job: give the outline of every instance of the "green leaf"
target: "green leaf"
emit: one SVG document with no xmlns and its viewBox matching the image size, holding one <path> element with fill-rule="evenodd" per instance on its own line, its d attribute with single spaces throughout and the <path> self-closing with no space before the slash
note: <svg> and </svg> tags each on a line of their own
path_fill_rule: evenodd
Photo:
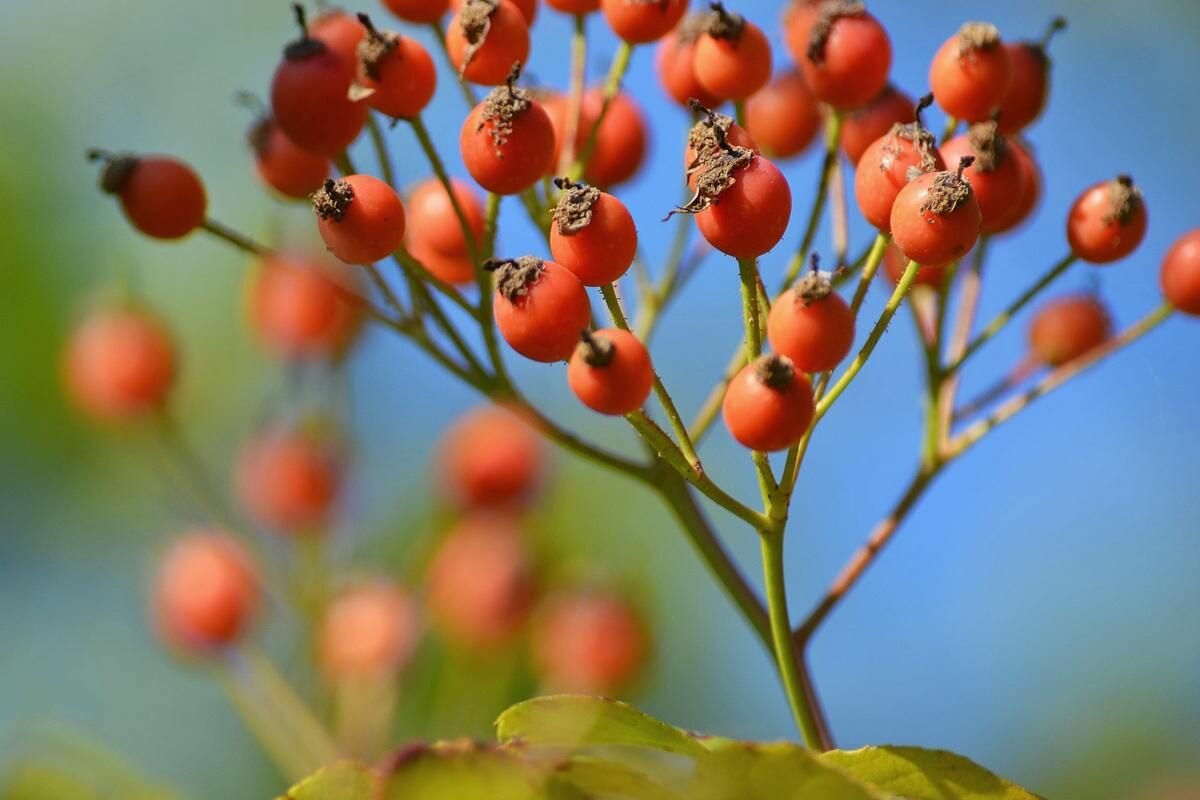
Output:
<svg viewBox="0 0 1200 800">
<path fill-rule="evenodd" d="M 549 759 L 526 757 L 520 751 L 497 746 L 486 746 L 471 742 L 461 742 L 413 748 L 393 764 L 393 770 L 386 779 L 385 800 L 541 800 L 546 797 L 555 800 L 574 800 L 583 796 L 577 792 L 561 785 L 554 779 L 558 763 Z"/>
<path fill-rule="evenodd" d="M 368 767 L 351 762 L 342 762 L 323 769 L 296 785 L 277 800 L 374 800 L 375 775 Z"/>
<path fill-rule="evenodd" d="M 886 746 L 865 748 L 853 751 L 832 751 L 821 756 L 826 761 L 870 784 L 910 800 L 1037 800 L 1037 796 L 1001 778 L 966 758 L 946 751 L 908 747 Z"/>
<path fill-rule="evenodd" d="M 537 698 L 512 706 L 499 717 L 495 725 L 501 742 L 522 741 L 530 744 L 563 747 L 618 745 L 649 748 L 694 757 L 702 756 L 707 751 L 695 739 L 678 729 L 657 720 L 624 703 L 600 698 L 562 695 Z"/>
<path fill-rule="evenodd" d="M 731 743 L 719 745 L 714 744 L 714 748 L 699 760 L 697 773 L 685 796 L 691 800 L 809 800 L 885 800 L 891 796 L 863 784 L 839 770 L 830 768 L 809 750 L 796 745 L 784 743 L 772 744 Z"/>
</svg>

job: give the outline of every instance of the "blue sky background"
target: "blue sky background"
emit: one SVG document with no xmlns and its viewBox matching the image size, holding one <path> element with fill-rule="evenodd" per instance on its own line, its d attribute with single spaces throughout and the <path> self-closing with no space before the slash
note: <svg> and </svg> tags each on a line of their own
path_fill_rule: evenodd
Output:
<svg viewBox="0 0 1200 800">
<path fill-rule="evenodd" d="M 150 773 L 202 796 L 267 796 L 278 786 L 212 684 L 162 657 L 144 629 L 141 597 L 146 570 L 167 532 L 194 519 L 167 497 L 147 436 L 90 431 L 71 416 L 58 397 L 56 359 L 64 331 L 90 292 L 126 273 L 173 320 L 186 352 L 179 413 L 208 461 L 223 466 L 283 379 L 248 340 L 239 306 L 245 259 L 202 237 L 169 246 L 138 239 L 94 188 L 94 172 L 80 156 L 89 145 L 178 153 L 205 175 L 214 215 L 265 238 L 311 237 L 307 215 L 261 195 L 240 139 L 248 119 L 229 99 L 238 87 L 264 92 L 280 46 L 293 32 L 283 2 L 9 1 L 0 39 L 0 305 L 0 638 L 0 737 L 47 725 L 64 726 L 106 743 Z M 813 646 L 813 668 L 841 745 L 913 743 L 961 751 L 1051 797 L 1126 798 L 1155 777 L 1194 770 L 1200 745 L 1199 505 L 1196 500 L 1200 324 L 1180 318 L 1005 427 L 948 472 Z M 993 248 L 982 310 L 989 317 L 1065 252 L 1064 212 L 1080 188 L 1120 172 L 1131 172 L 1145 191 L 1151 222 L 1145 245 L 1113 268 L 1076 267 L 1054 290 L 1060 293 L 1098 281 L 1121 326 L 1158 303 L 1157 263 L 1173 238 L 1200 223 L 1194 193 L 1200 174 L 1192 141 L 1200 125 L 1197 51 L 1200 11 L 1190 0 L 958 2 L 879 0 L 871 5 L 897 44 L 893 79 L 914 96 L 924 91 L 929 56 L 964 20 L 992 19 L 1007 36 L 1038 37 L 1050 14 L 1066 14 L 1072 27 L 1056 41 L 1051 111 L 1031 131 L 1047 180 L 1037 221 Z M 660 657 L 640 704 L 676 724 L 733 735 L 769 738 L 793 733 L 769 662 L 651 497 L 562 455 L 546 513 L 581 550 L 637 574 L 648 588 L 661 638 Z M 788 574 L 796 615 L 804 612 L 904 486 L 918 448 L 920 363 L 908 319 L 899 318 L 870 365 L 823 426 L 806 463 L 789 538 Z M 358 446 L 350 542 L 422 526 L 428 511 L 426 462 L 438 429 L 476 399 L 388 334 L 370 331 L 348 377 Z M 689 417 L 725 364 L 740 324 L 734 263 L 712 257 L 668 315 L 653 352 L 664 378 Z M 654 129 L 651 157 L 639 178 L 618 192 L 634 212 L 651 265 L 662 262 L 670 229 L 657 221 L 675 201 L 685 114 L 664 100 L 647 50 L 637 52 L 627 84 L 647 109 Z M 591 416 L 568 396 L 561 368 L 512 360 L 521 382 L 559 420 L 615 447 L 632 442 L 622 423 Z M 529 70 L 543 82 L 564 84 L 568 20 L 543 8 Z M 749 461 L 719 429 L 703 451 L 709 470 L 741 497 L 757 496 Z M 984 386 L 1023 353 L 1023 320 L 972 363 L 965 392 Z M 455 173 L 462 98 L 445 79 L 428 118 Z M 811 153 L 786 166 L 795 197 L 794 245 L 815 184 L 817 157 Z M 517 204 L 505 204 L 500 251 L 542 253 Z M 402 126 L 389 136 L 399 176 L 407 184 L 428 173 L 414 140 Z M 757 580 L 756 546 L 751 533 L 714 510 L 725 538 Z M 733 3 L 767 30 L 784 65 L 776 2 Z M 615 44 L 596 18 L 588 70 L 601 77 Z M 790 253 L 786 245 L 762 261 L 768 279 L 777 278 Z M 871 236 L 852 212 L 853 251 Z M 874 316 L 886 295 L 878 285 L 864 314 Z"/>
</svg>

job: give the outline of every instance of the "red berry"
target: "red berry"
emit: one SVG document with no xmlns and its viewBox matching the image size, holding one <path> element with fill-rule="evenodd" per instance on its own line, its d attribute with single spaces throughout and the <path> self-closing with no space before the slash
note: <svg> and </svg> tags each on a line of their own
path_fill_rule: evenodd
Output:
<svg viewBox="0 0 1200 800">
<path fill-rule="evenodd" d="M 750 98 L 746 105 L 746 120 L 748 131 L 753 141 L 759 144 L 765 154 L 779 158 L 786 158 L 799 155 L 812 143 L 821 125 L 822 115 L 818 101 L 799 72 L 790 71 L 779 75 L 765 87 Z"/>
<path fill-rule="evenodd" d="M 868 103 L 886 86 L 892 58 L 890 39 L 882 25 L 858 3 L 848 1 L 823 3 L 805 38 L 797 35 L 803 33 L 803 14 L 793 16 L 787 39 L 795 60 L 816 97 L 838 109 L 852 109 Z"/>
<path fill-rule="evenodd" d="M 792 200 L 789 186 L 781 171 L 772 163 L 763 157 L 751 154 L 748 159 L 740 159 L 729 174 L 734 182 L 717 193 L 706 206 L 695 215 L 700 234 L 715 248 L 737 258 L 753 258 L 763 255 L 777 245 L 786 231 L 790 219 Z M 702 197 L 706 177 L 702 174 L 698 179 Z"/>
<path fill-rule="evenodd" d="M 306 199 L 320 188 L 330 173 L 330 163 L 327 157 L 305 150 L 297 145 L 268 117 L 264 117 L 254 125 L 248 136 L 255 158 L 256 171 L 263 183 L 282 195 L 292 199 Z"/>
<path fill-rule="evenodd" d="M 807 430 L 815 411 L 811 385 L 807 377 L 798 372 L 786 355 L 768 355 L 746 366 L 736 375 L 727 389 L 723 404 L 723 419 L 734 439 L 747 448 L 763 452 L 783 450 L 798 442 Z"/>
<path fill-rule="evenodd" d="M 610 415 L 624 415 L 641 408 L 651 391 L 654 375 L 649 354 L 643 344 L 627 330 L 613 328 L 599 330 L 592 333 L 583 332 L 583 340 L 571 356 L 567 377 L 571 389 L 584 405 L 597 412 Z"/>
<path fill-rule="evenodd" d="M 1111 320 L 1105 307 L 1092 295 L 1077 295 L 1057 299 L 1045 305 L 1036 315 L 1031 326 L 1029 336 L 1031 350 L 1037 360 L 1052 367 L 1056 367 L 1080 357 L 1107 341 L 1111 334 Z"/>
<path fill-rule="evenodd" d="M 239 499 L 253 518 L 262 525 L 289 535 L 306 535 L 318 532 L 328 520 L 337 497 L 341 476 L 341 467 L 331 448 L 324 442 L 306 432 L 289 428 L 278 428 L 259 435 L 249 441 L 239 455 L 236 471 L 236 488 Z"/>
<path fill-rule="evenodd" d="M 565 13 L 575 15 L 581 15 L 597 11 L 600 7 L 601 0 L 545 0 L 547 5 L 556 10 Z"/>
<path fill-rule="evenodd" d="M 631 2 L 627 0 L 601 0 L 600 7 L 606 21 L 619 38 L 632 44 L 643 44 L 658 40 L 668 33 L 680 21 L 687 9 L 687 0 L 656 0 L 652 2 Z"/>
<path fill-rule="evenodd" d="M 358 47 L 367 35 L 367 30 L 355 16 L 340 9 L 332 9 L 318 13 L 309 26 L 309 35 L 324 44 L 348 63 L 352 64 L 356 63 Z"/>
<path fill-rule="evenodd" d="M 721 99 L 707 92 L 698 82 L 694 68 L 695 60 L 696 42 L 707 23 L 707 16 L 703 14 L 690 14 L 676 30 L 663 38 L 656 50 L 656 70 L 661 84 L 666 93 L 680 105 L 687 108 L 692 99 L 707 107 L 715 107 L 721 103 Z"/>
<path fill-rule="evenodd" d="M 1191 315 L 1200 315 L 1200 228 L 1182 235 L 1172 246 L 1163 259 L 1160 278 L 1163 293 L 1167 301 L 1181 312 Z"/>
<path fill-rule="evenodd" d="M 893 244 L 889 244 L 885 252 L 883 262 L 883 270 L 892 284 L 898 284 L 906 271 L 910 259 Z M 938 267 L 920 266 L 913 284 L 926 286 L 939 291 L 944 285 L 946 273 L 945 267 Z"/>
<path fill-rule="evenodd" d="M 348 95 L 355 70 L 353 61 L 343 57 L 322 42 L 305 32 L 302 37 L 285 48 L 284 59 L 277 68 L 271 86 L 271 107 L 274 118 L 285 134 L 301 148 L 325 156 L 332 156 L 344 150 L 355 140 L 365 124 L 369 109 L 366 104 L 351 100 Z M 303 29 L 303 13 L 297 5 L 297 13 Z"/>
<path fill-rule="evenodd" d="M 520 505 L 529 499 L 540 482 L 546 467 L 546 453 L 537 432 L 517 414 L 501 406 L 487 405 L 469 411 L 453 423 L 446 431 L 438 447 L 438 472 L 444 491 L 461 505 L 471 508 L 496 508 Z"/>
<path fill-rule="evenodd" d="M 928 174 L 945 168 L 931 133 L 918 122 L 894 125 L 890 132 L 868 147 L 859 161 L 855 176 L 855 197 L 863 217 L 874 227 L 886 233 L 891 232 L 891 213 L 897 197 L 909 182 L 912 171 Z"/>
<path fill-rule="evenodd" d="M 357 69 L 358 92 L 366 96 L 366 101 L 371 107 L 392 118 L 413 118 L 420 114 L 434 96 L 437 80 L 436 66 L 424 47 L 414 39 L 389 31 L 379 31 L 372 27 L 368 16 L 360 13 L 359 18 L 369 27 L 369 32 L 358 52 Z"/>
<path fill-rule="evenodd" d="M 416 24 L 427 24 L 439 21 L 449 8 L 450 4 L 449 0 L 383 0 L 384 7 L 401 19 Z"/>
<path fill-rule="evenodd" d="M 609 188 L 625 182 L 634 176 L 643 163 L 649 138 L 643 113 L 635 101 L 626 93 L 619 93 L 613 98 L 596 134 L 594 143 L 583 178 L 593 185 Z M 584 94 L 574 150 L 576 156 L 582 153 L 603 107 L 604 97 L 602 89 L 595 87 Z M 555 163 L 560 161 L 568 124 L 569 104 L 563 95 L 551 94 L 546 96 L 545 107 L 553 122 L 556 134 Z"/>
<path fill-rule="evenodd" d="M 460 135 L 460 147 L 465 166 L 476 182 L 489 191 L 502 195 L 517 194 L 531 187 L 554 168 L 556 137 L 552 121 L 545 109 L 524 90 L 516 87 L 510 82 L 508 86 L 497 88 L 468 114 Z"/>
<path fill-rule="evenodd" d="M 537 15 L 538 5 L 536 0 L 510 0 L 521 12 L 528 26 L 532 28 Z M 459 12 L 465 0 L 450 0 L 449 6 L 452 11 Z M 427 0 L 392 0 L 392 2 L 410 2 L 423 3 Z M 439 0 L 429 0 L 436 5 Z"/>
<path fill-rule="evenodd" d="M 1001 130 L 1006 133 L 1018 133 L 1040 116 L 1045 105 L 1048 92 L 1049 62 L 1044 49 L 1036 43 L 1021 42 L 1003 44 L 1008 53 L 1013 75 L 1011 87 L 1001 105 L 998 120 Z"/>
<path fill-rule="evenodd" d="M 64 375 L 67 388 L 74 402 L 84 411 L 95 418 L 112 421 L 127 420 L 144 416 L 162 407 L 176 375 L 176 353 L 172 338 L 161 321 L 144 309 L 132 307 L 106 307 L 90 313 L 72 333 L 67 346 L 64 362 Z"/>
<path fill-rule="evenodd" d="M 170 546 L 158 568 L 154 583 L 152 606 L 156 629 L 171 647 L 190 655 L 205 655 L 235 643 L 247 632 L 259 604 L 260 596 L 260 580 L 252 558 L 242 545 L 224 531 L 196 529 L 188 532 Z"/>
<path fill-rule="evenodd" d="M 961 176 L 965 165 L 961 163 L 958 170 L 923 174 L 904 187 L 896 199 L 891 216 L 891 228 L 894 242 L 908 258 L 924 266 L 944 266 L 965 254 L 974 246 L 981 229 L 981 212 L 971 185 Z"/>
<path fill-rule="evenodd" d="M 510 643 L 527 621 L 534 599 L 535 589 L 530 558 L 519 529 L 510 517 L 496 515 L 478 515 L 462 520 L 442 541 L 432 559 L 427 578 L 426 602 L 433 620 L 439 631 L 456 645 L 474 650 L 494 649 Z"/>
<path fill-rule="evenodd" d="M 916 121 L 914 103 L 910 97 L 889 84 L 869 105 L 848 114 L 843 122 L 841 144 L 843 151 L 852 163 L 857 165 L 869 146 L 888 133 L 897 124 L 906 124 Z"/>
<path fill-rule="evenodd" d="M 257 270 L 251 275 L 248 301 L 251 326 L 257 338 L 269 349 L 286 358 L 333 357 L 343 353 L 359 330 L 362 319 L 360 311 L 351 295 L 354 283 L 342 270 L 298 253 L 274 253 L 265 257 Z"/>
<path fill-rule="evenodd" d="M 1012 209 L 1008 217 L 997 222 L 994 226 L 994 233 L 1003 233 L 1015 229 L 1028 219 L 1036 207 L 1041 197 L 1043 178 L 1034 156 L 1024 144 L 1010 139 L 1007 143 L 1008 153 L 1016 162 L 1021 172 L 1023 190 L 1019 200 Z"/>
<path fill-rule="evenodd" d="M 848 305 L 831 287 L 827 276 L 814 271 L 797 285 L 783 293 L 773 304 L 768 318 L 767 333 L 772 348 L 792 361 L 795 368 L 807 374 L 832 370 L 846 357 L 854 343 L 855 331 L 855 319 Z"/>
<path fill-rule="evenodd" d="M 475 265 L 466 255 L 456 256 L 447 255 L 423 243 L 410 238 L 406 244 L 409 254 L 437 278 L 453 285 L 463 285 L 474 282 L 476 274 Z M 412 231 L 410 225 L 410 237 Z"/>
<path fill-rule="evenodd" d="M 952 139 L 941 147 L 942 159 L 948 164 L 956 164 L 965 156 L 972 156 L 975 160 L 962 174 L 971 185 L 979 204 L 982 217 L 982 233 L 993 233 L 1003 230 L 1014 217 L 1025 198 L 1025 172 L 1004 137 L 997 133 L 995 121 L 973 124 L 968 132 Z"/>
<path fill-rule="evenodd" d="M 186 236 L 204 223 L 207 203 L 205 189 L 199 177 L 189 165 L 170 157 L 158 156 L 111 155 L 100 151 L 91 151 L 88 158 L 106 161 L 99 180 L 102 190 L 119 198 L 126 217 L 133 226 L 145 235 L 161 239 L 177 239 Z"/>
<path fill-rule="evenodd" d="M 433 250 L 444 256 L 465 257 L 469 251 L 468 242 L 448 192 L 439 179 L 431 178 L 419 184 L 412 192 L 407 203 L 407 225 L 410 247 L 424 251 Z M 465 181 L 450 179 L 453 195 L 463 213 L 474 241 L 478 244 L 483 240 L 485 216 L 483 206 L 476 192 Z"/>
<path fill-rule="evenodd" d="M 554 260 L 570 270 L 586 286 L 602 286 L 620 280 L 636 258 L 638 236 L 633 218 L 623 203 L 613 196 L 586 185 L 559 182 L 564 191 L 555 210 L 549 244 Z"/>
<path fill-rule="evenodd" d="M 530 36 L 526 18 L 511 0 L 468 0 L 451 20 L 447 31 L 446 44 L 451 62 L 465 79 L 478 84 L 497 86 L 504 84 L 516 63 L 524 64 L 528 59 L 530 51 Z"/>
<path fill-rule="evenodd" d="M 353 264 L 372 264 L 392 254 L 402 245 L 405 232 L 405 211 L 398 195 L 388 184 L 369 175 L 351 175 L 338 180 L 326 180 L 323 189 L 313 195 L 313 207 L 318 219 L 318 230 L 329 250 L 342 261 Z"/>
<path fill-rule="evenodd" d="M 410 663 L 415 653 L 420 633 L 416 604 L 409 594 L 390 582 L 380 581 L 358 585 L 343 592 L 333 599 L 322 621 L 318 645 L 319 658 L 326 674 L 334 681 L 371 681 L 387 679 Z"/>
<path fill-rule="evenodd" d="M 554 691 L 608 696 L 628 685 L 646 663 L 649 648 L 648 635 L 640 616 L 623 598 L 605 591 L 587 590 L 560 595 L 548 601 L 535 622 L 532 638 L 534 662 L 543 682 Z"/>
<path fill-rule="evenodd" d="M 494 303 L 494 317 L 501 335 L 514 350 L 529 359 L 546 363 L 568 360 L 574 350 L 581 331 L 589 327 L 591 310 L 586 291 L 574 274 L 560 264 L 528 256 L 514 260 L 491 262 L 488 267 L 496 272 L 496 293 Z"/>
<path fill-rule="evenodd" d="M 973 22 L 965 25 L 940 47 L 933 60 L 930 72 L 930 85 L 937 103 L 949 115 L 968 122 L 978 122 L 988 120 L 1007 96 L 1012 82 L 1012 70 L 1008 50 L 1003 46 L 999 32 L 992 24 Z"/>
<path fill-rule="evenodd" d="M 705 90 L 721 100 L 744 100 L 766 85 L 770 78 L 772 56 L 769 42 L 760 28 L 740 15 L 728 13 L 719 3 L 714 3 L 714 12 L 707 30 L 697 41 L 694 64 L 697 81 Z"/>
<path fill-rule="evenodd" d="M 1099 183 L 1084 191 L 1073 205 L 1067 220 L 1067 235 L 1072 251 L 1081 259 L 1092 264 L 1107 264 L 1124 258 L 1135 250 L 1141 242 L 1146 232 L 1148 215 L 1142 195 L 1129 176 L 1123 175 L 1113 180 Z"/>
</svg>

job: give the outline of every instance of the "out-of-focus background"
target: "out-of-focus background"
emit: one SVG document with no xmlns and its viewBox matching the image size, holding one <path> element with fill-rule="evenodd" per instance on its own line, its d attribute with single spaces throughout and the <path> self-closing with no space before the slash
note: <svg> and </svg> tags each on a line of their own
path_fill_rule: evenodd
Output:
<svg viewBox="0 0 1200 800">
<path fill-rule="evenodd" d="M 249 340 L 241 312 L 246 258 L 201 235 L 171 246 L 139 239 L 95 187 L 95 171 L 81 156 L 88 145 L 178 154 L 206 178 L 213 215 L 265 239 L 307 230 L 306 211 L 266 198 L 253 177 L 242 136 L 249 118 L 229 100 L 237 88 L 262 92 L 293 23 L 283 1 L 6 0 L 0 13 L 0 663 L 0 760 L 36 731 L 101 742 L 137 768 L 193 797 L 268 797 L 281 785 L 210 679 L 170 660 L 148 633 L 143 600 L 147 570 L 168 534 L 195 520 L 164 483 L 149 436 L 96 430 L 73 415 L 59 394 L 58 363 L 64 333 L 92 291 L 125 279 L 169 316 L 186 352 L 177 413 L 205 459 L 223 474 L 265 400 L 283 387 L 284 376 Z M 908 743 L 957 750 L 1051 798 L 1150 798 L 1161 786 L 1188 785 L 1200 797 L 1200 505 L 1196 498 L 1200 325 L 1182 318 L 1031 410 L 953 467 L 814 644 L 812 665 L 840 744 Z M 1063 213 L 1080 188 L 1121 171 L 1133 173 L 1149 199 L 1151 230 L 1139 253 L 1110 269 L 1075 268 L 1057 292 L 1099 283 L 1122 325 L 1156 305 L 1158 259 L 1175 236 L 1199 224 L 1194 131 L 1200 130 L 1199 6 L 1192 0 L 1011 0 L 1005 3 L 878 0 L 873 7 L 896 42 L 895 82 L 915 96 L 924 91 L 928 61 L 937 45 L 970 18 L 991 19 L 1010 37 L 1036 38 L 1052 13 L 1066 15 L 1072 26 L 1051 47 L 1055 63 L 1051 110 L 1030 132 L 1046 173 L 1046 196 L 1036 222 L 994 247 L 983 311 L 989 317 L 1064 252 Z M 633 574 L 647 587 L 658 642 L 655 669 L 637 700 L 650 712 L 683 727 L 760 739 L 794 734 L 770 663 L 653 498 L 560 453 L 547 513 L 581 552 Z M 802 614 L 893 499 L 913 463 L 917 446 L 919 357 L 908 320 L 899 320 L 864 374 L 820 431 L 802 479 L 787 563 L 795 613 Z M 476 399 L 387 333 L 371 330 L 348 372 L 357 462 L 344 548 L 371 547 L 422 528 L 429 516 L 428 453 L 440 427 Z M 690 414 L 720 371 L 740 324 L 734 266 L 714 257 L 668 315 L 655 355 L 662 373 Z M 651 264 L 664 258 L 668 228 L 657 221 L 673 203 L 685 114 L 664 101 L 649 48 L 637 51 L 628 84 L 649 112 L 654 130 L 652 161 L 620 194 L 633 208 Z M 589 415 L 568 396 L 560 366 L 534 366 L 511 359 L 523 384 L 563 422 L 619 447 L 631 442 L 623 424 Z M 530 70 L 541 82 L 564 84 L 568 20 L 542 8 Z M 710 469 L 746 498 L 756 494 L 748 458 L 719 430 L 704 453 Z M 428 118 L 458 175 L 457 131 L 464 109 L 458 91 L 445 79 Z M 980 388 L 1023 353 L 1022 324 L 971 367 L 967 391 Z M 818 159 L 812 153 L 789 165 L 798 220 L 807 213 Z M 391 133 L 394 158 L 406 184 L 427 172 L 408 130 Z M 501 252 L 537 250 L 515 202 L 502 223 Z M 748 572 L 757 575 L 753 534 L 713 511 Z M 776 1 L 733 3 L 770 32 L 783 66 Z M 602 76 L 615 43 L 598 18 L 591 22 L 590 72 Z M 789 254 L 785 248 L 763 260 L 767 276 L 776 276 Z M 870 233 L 853 217 L 855 251 Z"/>
</svg>

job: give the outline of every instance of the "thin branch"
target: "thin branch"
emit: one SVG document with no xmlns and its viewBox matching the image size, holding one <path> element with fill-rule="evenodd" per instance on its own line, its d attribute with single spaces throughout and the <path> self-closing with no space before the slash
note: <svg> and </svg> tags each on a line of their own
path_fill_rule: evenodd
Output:
<svg viewBox="0 0 1200 800">
<path fill-rule="evenodd" d="M 255 241 L 248 236 L 212 218 L 206 218 L 202 224 L 202 229 L 243 251 L 256 256 L 266 255 L 271 252 L 270 248 Z"/>
</svg>

